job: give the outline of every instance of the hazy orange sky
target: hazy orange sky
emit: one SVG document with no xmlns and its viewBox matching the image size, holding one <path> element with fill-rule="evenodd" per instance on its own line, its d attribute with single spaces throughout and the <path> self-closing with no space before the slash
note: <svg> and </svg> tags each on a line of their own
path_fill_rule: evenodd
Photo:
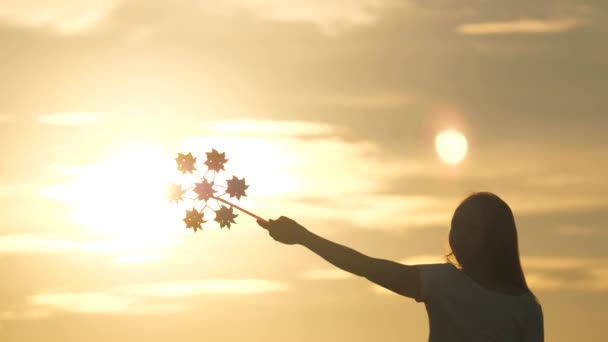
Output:
<svg viewBox="0 0 608 342">
<path fill-rule="evenodd" d="M 608 88 L 607 6 L 603 1 L 469 1 L 363 0 L 341 1 L 293 0 L 143 1 L 115 0 L 0 0 L 0 271 L 0 341 L 226 341 L 425 341 L 429 332 L 423 305 L 378 289 L 366 281 L 337 270 L 301 247 L 278 245 L 249 217 L 241 213 L 230 231 L 211 224 L 197 235 L 183 226 L 183 211 L 163 199 L 164 186 L 176 176 L 176 153 L 190 151 L 201 158 L 213 147 L 227 154 L 226 176 L 246 177 L 250 187 L 240 204 L 264 217 L 289 216 L 319 234 L 374 256 L 410 263 L 439 262 L 446 249 L 449 221 L 454 208 L 470 191 L 494 191 L 512 206 L 518 225 L 522 258 L 529 284 L 544 306 L 546 341 L 602 341 L 608 303 L 608 183 L 606 179 L 608 134 L 605 93 Z M 437 157 L 434 137 L 445 129 L 458 129 L 468 138 L 469 151 L 464 161 L 450 166 Z"/>
</svg>

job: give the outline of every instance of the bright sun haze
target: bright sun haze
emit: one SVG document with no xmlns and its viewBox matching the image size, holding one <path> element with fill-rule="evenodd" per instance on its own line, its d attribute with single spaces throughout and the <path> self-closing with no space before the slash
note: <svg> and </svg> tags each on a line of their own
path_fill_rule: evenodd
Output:
<svg viewBox="0 0 608 342">
<path fill-rule="evenodd" d="M 42 194 L 48 197 L 61 200 L 68 204 L 71 211 L 69 216 L 84 228 L 93 230 L 93 233 L 105 238 L 121 241 L 127 245 L 120 248 L 129 250 L 163 245 L 170 242 L 177 232 L 171 228 L 174 224 L 178 210 L 167 201 L 164 195 L 167 184 L 174 179 L 176 174 L 172 155 L 150 144 L 128 144 L 114 147 L 112 152 L 97 163 L 81 169 L 75 182 L 53 186 L 43 190 Z"/>
<path fill-rule="evenodd" d="M 441 160 L 448 164 L 458 164 L 464 160 L 468 151 L 468 143 L 466 138 L 460 131 L 453 129 L 447 129 L 436 135 L 435 142 L 435 148 Z"/>
<path fill-rule="evenodd" d="M 196 157 L 197 176 L 205 177 L 206 151 L 226 152 L 225 170 L 216 175 L 218 191 L 234 176 L 247 181 L 246 197 L 221 197 L 265 219 L 289 216 L 314 233 L 372 256 L 407 264 L 445 262 L 450 221 L 457 205 L 472 191 L 493 191 L 508 203 L 516 217 L 521 258 L 527 281 L 546 311 L 547 342 L 603 342 L 608 304 L 608 140 L 606 116 L 608 0 L 562 1 L 274 0 L 0 0 L 0 335 L 0 342 L 255 341 L 323 342 L 428 341 L 428 322 L 423 304 L 396 296 L 361 278 L 342 271 L 301 247 L 279 245 L 248 215 L 235 209 L 236 224 L 221 229 L 214 212 L 219 206 L 213 199 L 206 208 L 202 230 L 187 229 L 183 219 L 192 207 L 193 189 L 186 191 L 188 199 L 177 204 L 165 198 L 168 184 L 190 187 L 196 180 L 177 171 L 176 156 L 190 152 Z"/>
</svg>

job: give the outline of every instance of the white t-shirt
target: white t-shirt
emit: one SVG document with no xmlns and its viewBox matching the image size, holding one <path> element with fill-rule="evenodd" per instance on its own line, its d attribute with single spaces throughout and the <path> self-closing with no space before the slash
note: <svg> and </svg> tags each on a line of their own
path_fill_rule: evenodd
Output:
<svg viewBox="0 0 608 342">
<path fill-rule="evenodd" d="M 520 295 L 507 295 L 484 288 L 452 264 L 439 264 L 417 265 L 420 275 L 420 294 L 416 301 L 425 303 L 429 319 L 429 325 L 430 331 L 429 342 L 475 342 L 479 341 L 490 342 L 510 342 L 514 341 L 529 342 L 544 342 L 543 316 L 541 307 L 531 292 Z"/>
</svg>

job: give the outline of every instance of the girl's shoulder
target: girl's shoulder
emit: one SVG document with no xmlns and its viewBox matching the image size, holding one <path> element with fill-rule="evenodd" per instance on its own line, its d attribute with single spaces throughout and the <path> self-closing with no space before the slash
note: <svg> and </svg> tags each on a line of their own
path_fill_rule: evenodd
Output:
<svg viewBox="0 0 608 342">
<path fill-rule="evenodd" d="M 437 295 L 438 293 L 442 292 L 445 287 L 458 282 L 459 275 L 459 271 L 455 266 L 450 263 L 436 263 L 434 264 L 423 264 L 415 265 L 419 274 L 419 296 L 416 301 L 421 302 L 426 301 Z"/>
<path fill-rule="evenodd" d="M 526 301 L 537 298 L 530 291 L 502 285 L 491 284 L 487 284 L 476 281 L 468 275 L 461 269 L 450 263 L 439 263 L 437 264 L 432 264 L 416 265 L 419 271 L 420 279 L 421 294 L 425 294 L 431 296 L 440 292 L 455 295 L 459 293 L 475 294 L 483 296 L 487 298 L 492 297 L 498 299 L 517 300 Z"/>
</svg>

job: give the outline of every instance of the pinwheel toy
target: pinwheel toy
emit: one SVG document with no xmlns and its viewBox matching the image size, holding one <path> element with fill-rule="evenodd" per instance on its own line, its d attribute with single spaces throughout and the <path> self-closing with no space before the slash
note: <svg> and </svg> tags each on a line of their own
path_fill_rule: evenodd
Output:
<svg viewBox="0 0 608 342">
<path fill-rule="evenodd" d="M 224 165 L 229 160 L 225 158 L 225 153 L 220 153 L 213 148 L 212 151 L 206 153 L 207 158 L 204 164 L 207 169 L 205 173 L 201 176 L 197 174 L 198 170 L 195 165 L 197 160 L 191 153 L 186 154 L 178 153 L 176 160 L 178 171 L 185 175 L 191 175 L 195 182 L 189 187 L 184 188 L 179 184 L 174 183 L 169 185 L 167 189 L 168 199 L 177 203 L 187 200 L 192 201 L 192 209 L 187 211 L 183 220 L 188 228 L 194 229 L 195 234 L 198 229 L 202 230 L 202 225 L 206 222 L 205 209 L 210 208 L 215 214 L 214 221 L 218 222 L 221 228 L 226 227 L 230 229 L 232 224 L 236 224 L 235 219 L 239 214 L 234 213 L 234 208 L 264 222 L 264 219 L 222 197 L 227 195 L 231 198 L 235 197 L 239 201 L 242 196 L 246 196 L 246 190 L 250 187 L 246 183 L 244 177 L 240 179 L 235 176 L 225 181 L 226 185 L 216 184 L 216 175 L 225 170 Z M 219 209 L 213 209 L 210 203 L 216 202 Z M 211 172 L 211 180 L 208 179 Z"/>
</svg>

